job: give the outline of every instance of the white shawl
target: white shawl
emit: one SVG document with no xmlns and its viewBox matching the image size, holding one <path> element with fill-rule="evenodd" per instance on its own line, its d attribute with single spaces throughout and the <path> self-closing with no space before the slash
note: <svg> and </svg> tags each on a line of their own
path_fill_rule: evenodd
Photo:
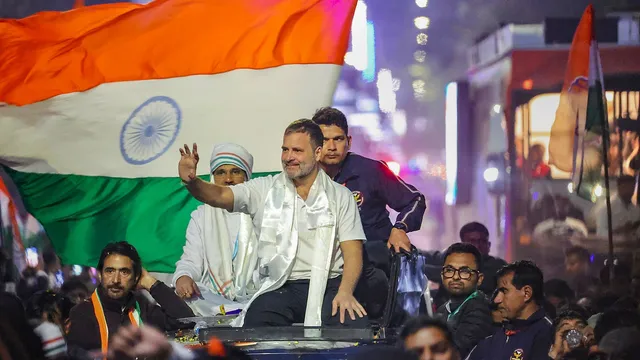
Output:
<svg viewBox="0 0 640 360">
<path fill-rule="evenodd" d="M 240 226 L 237 238 L 237 252 L 233 260 L 234 251 L 229 240 L 229 234 L 225 210 L 205 205 L 203 222 L 202 226 L 205 257 L 205 263 L 202 282 L 210 285 L 214 292 L 230 300 L 241 302 L 248 300 L 255 292 L 256 288 L 253 283 L 252 275 L 257 265 L 257 241 L 252 221 L 249 215 L 240 214 Z"/>
<path fill-rule="evenodd" d="M 266 197 L 259 242 L 259 251 L 258 270 L 260 286 L 259 290 L 251 299 L 233 325 L 242 327 L 246 311 L 257 297 L 265 293 L 278 289 L 288 280 L 292 270 L 298 246 L 297 201 L 303 201 L 298 198 L 294 184 L 283 172 L 275 177 L 273 185 Z M 336 236 L 337 197 L 333 181 L 320 169 L 315 182 L 317 189 L 307 200 L 307 213 L 309 230 L 315 230 L 315 253 L 312 267 L 304 325 L 318 327 L 322 325 L 321 317 L 322 305 L 335 247 L 339 245 Z"/>
</svg>

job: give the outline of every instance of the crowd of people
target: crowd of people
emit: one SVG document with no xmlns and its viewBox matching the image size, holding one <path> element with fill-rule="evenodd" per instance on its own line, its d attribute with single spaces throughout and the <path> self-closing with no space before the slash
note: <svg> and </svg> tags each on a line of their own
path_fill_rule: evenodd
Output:
<svg viewBox="0 0 640 360">
<path fill-rule="evenodd" d="M 231 326 L 255 328 L 301 324 L 308 326 L 366 328 L 383 318 L 390 292 L 391 257 L 393 253 L 416 253 L 406 233 L 419 229 L 426 207 L 424 195 L 390 171 L 386 164 L 351 153 L 346 116 L 336 109 L 323 107 L 312 118 L 295 121 L 284 130 L 281 158 L 283 173 L 252 179 L 253 156 L 240 144 L 216 144 L 209 163 L 209 182 L 197 177 L 199 158 L 197 145 L 181 147 L 178 174 L 188 192 L 203 203 L 191 215 L 183 251 L 171 280 L 166 284 L 144 269 L 136 247 L 125 241 L 111 243 L 102 250 L 96 266 L 98 281 L 85 272 L 60 284 L 56 276 L 61 264 L 55 255 L 45 255 L 43 270 L 26 269 L 13 295 L 5 286 L 0 294 L 0 358 L 5 359 L 82 359 L 159 358 L 163 359 L 248 358 L 242 351 L 213 339 L 200 351 L 191 351 L 166 337 L 165 332 L 194 328 L 194 323 L 184 319 L 226 312 L 225 308 L 239 311 Z M 529 260 L 509 263 L 489 255 L 490 235 L 486 227 L 478 222 L 462 226 L 459 240 L 443 252 L 425 252 L 425 273 L 434 285 L 434 316 L 421 315 L 404 320 L 401 309 L 391 309 L 404 322 L 395 347 L 378 346 L 367 358 L 392 357 L 447 360 L 634 359 L 640 339 L 639 292 L 635 290 L 630 267 L 618 261 L 598 269 L 587 250 L 575 247 L 565 250 L 565 278 L 545 280 L 541 269 Z M 204 293 L 217 305 L 206 308 L 199 305 Z M 400 213 L 392 223 L 387 206 Z M 615 277 L 608 277 L 611 266 Z"/>
</svg>

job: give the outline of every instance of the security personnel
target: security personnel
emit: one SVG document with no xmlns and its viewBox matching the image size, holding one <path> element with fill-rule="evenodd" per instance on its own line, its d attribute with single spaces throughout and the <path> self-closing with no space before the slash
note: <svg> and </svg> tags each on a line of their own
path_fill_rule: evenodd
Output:
<svg viewBox="0 0 640 360">
<path fill-rule="evenodd" d="M 370 159 L 350 152 L 351 138 L 348 134 L 348 126 L 346 117 L 342 112 L 334 108 L 326 107 L 318 110 L 312 118 L 321 128 L 324 136 L 324 145 L 320 163 L 325 172 L 335 181 L 344 185 L 352 191 L 358 205 L 366 237 L 365 249 L 370 260 L 376 268 L 382 269 L 388 276 L 389 272 L 389 253 L 387 249 L 393 247 L 397 253 L 402 249 L 410 252 L 411 244 L 406 233 L 420 229 L 426 206 L 425 197 L 414 187 L 406 183 L 392 172 L 384 162 Z M 399 212 L 394 225 L 390 220 L 387 205 Z"/>
</svg>

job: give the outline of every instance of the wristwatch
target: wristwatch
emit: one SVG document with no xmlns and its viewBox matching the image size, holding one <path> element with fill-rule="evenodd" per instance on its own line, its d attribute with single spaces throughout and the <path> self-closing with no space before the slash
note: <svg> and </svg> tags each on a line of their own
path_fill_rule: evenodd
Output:
<svg viewBox="0 0 640 360">
<path fill-rule="evenodd" d="M 407 232 L 407 227 L 404 223 L 400 222 L 396 222 L 393 227 L 397 229 L 404 230 L 402 231 Z"/>
</svg>

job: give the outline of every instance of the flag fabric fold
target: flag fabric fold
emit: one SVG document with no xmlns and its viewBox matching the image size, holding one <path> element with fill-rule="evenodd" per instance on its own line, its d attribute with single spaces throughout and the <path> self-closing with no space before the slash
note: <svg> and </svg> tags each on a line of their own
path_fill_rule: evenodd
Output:
<svg viewBox="0 0 640 360">
<path fill-rule="evenodd" d="M 12 258 L 13 265 L 21 272 L 26 265 L 24 255 L 24 243 L 22 238 L 21 225 L 17 208 L 3 179 L 0 176 L 0 235 L 1 245 L 7 256 Z"/>
<path fill-rule="evenodd" d="M 574 192 L 584 198 L 595 202 L 597 197 L 596 190 L 601 183 L 604 163 L 604 150 L 608 149 L 609 135 L 603 75 L 597 41 L 595 35 L 593 6 L 589 5 L 583 15 L 574 36 L 569 55 L 569 59 L 559 105 L 551 131 L 549 146 L 549 163 L 562 171 L 571 172 Z"/>
<path fill-rule="evenodd" d="M 43 12 L 21 20 L 0 20 L 0 124 L 0 163 L 18 186 L 28 211 L 40 221 L 64 262 L 95 266 L 100 251 L 107 242 L 127 240 L 137 247 L 149 271 L 172 272 L 183 246 L 190 213 L 197 205 L 177 178 L 178 146 L 196 141 L 205 154 L 218 142 L 235 142 L 247 148 L 255 158 L 254 176 L 281 170 L 279 159 L 283 128 L 293 120 L 311 115 L 317 108 L 330 104 L 348 45 L 356 0 L 234 0 L 157 0 L 147 5 L 121 3 L 82 7 L 65 12 Z M 199 175 L 207 174 L 208 166 L 202 166 Z"/>
</svg>

